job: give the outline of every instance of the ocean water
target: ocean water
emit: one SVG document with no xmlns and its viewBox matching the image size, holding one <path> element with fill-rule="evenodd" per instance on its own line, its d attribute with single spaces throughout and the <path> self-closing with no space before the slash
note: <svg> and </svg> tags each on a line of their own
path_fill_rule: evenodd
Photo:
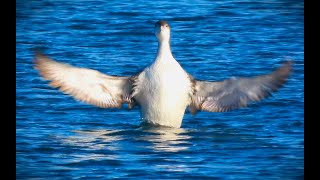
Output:
<svg viewBox="0 0 320 180">
<path fill-rule="evenodd" d="M 132 1 L 46 0 L 40 1 L 18 0 L 16 7 L 16 179 L 163 179 L 304 179 L 304 1 L 285 0 L 251 1 L 243 0 L 238 1 L 230 0 L 222 1 L 198 0 Z M 158 44 L 153 33 L 154 23 L 160 19 L 168 20 L 171 26 L 171 45 L 174 56 L 185 69 L 197 79 L 218 81 L 235 76 L 253 76 L 270 72 L 279 66 L 287 58 L 294 59 L 294 70 L 285 86 L 269 98 L 245 108 L 223 113 L 200 112 L 195 117 L 186 111 L 181 129 L 140 126 L 139 109 L 104 109 L 81 103 L 49 86 L 33 68 L 33 51 L 37 49 L 57 60 L 77 66 L 95 69 L 110 75 L 135 75 L 154 60 Z"/>
</svg>

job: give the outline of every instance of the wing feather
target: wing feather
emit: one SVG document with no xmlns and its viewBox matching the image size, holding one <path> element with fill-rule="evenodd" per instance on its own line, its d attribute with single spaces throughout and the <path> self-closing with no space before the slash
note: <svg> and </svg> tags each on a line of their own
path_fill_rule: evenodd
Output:
<svg viewBox="0 0 320 180">
<path fill-rule="evenodd" d="M 61 63 L 51 59 L 43 54 L 37 53 L 35 59 L 35 67 L 43 78 L 50 81 L 50 86 L 57 88 L 61 91 L 72 96 L 76 99 L 84 102 L 90 104 L 104 108 L 117 108 L 121 107 L 123 103 L 131 103 L 132 77 L 122 77 L 110 76 L 91 69 L 81 68 L 75 67 L 67 64 Z"/>
<path fill-rule="evenodd" d="M 195 92 L 192 98 L 192 102 L 190 105 L 190 111 L 194 114 L 199 110 L 214 112 L 223 112 L 247 106 L 249 102 L 259 101 L 271 95 L 271 93 L 276 91 L 286 82 L 289 75 L 292 69 L 292 61 L 288 61 L 281 66 L 281 67 L 269 74 L 246 78 L 233 78 L 229 79 L 219 82 L 212 82 L 195 80 L 194 89 L 195 87 Z"/>
</svg>

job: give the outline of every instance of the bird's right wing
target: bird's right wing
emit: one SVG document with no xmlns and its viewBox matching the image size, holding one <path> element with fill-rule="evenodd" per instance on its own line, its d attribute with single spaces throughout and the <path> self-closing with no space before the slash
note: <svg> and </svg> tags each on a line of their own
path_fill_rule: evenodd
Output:
<svg viewBox="0 0 320 180">
<path fill-rule="evenodd" d="M 233 78 L 229 79 L 219 82 L 213 82 L 194 80 L 194 90 L 195 92 L 192 98 L 192 102 L 189 106 L 190 110 L 193 114 L 200 110 L 204 111 L 217 112 L 221 112 L 228 111 L 242 107 L 246 107 L 250 102 L 259 101 L 264 98 L 268 97 L 273 92 L 277 90 L 285 83 L 291 71 L 292 67 L 292 63 L 288 61 L 281 67 L 269 74 L 246 78 Z"/>
<path fill-rule="evenodd" d="M 44 55 L 37 53 L 35 59 L 35 68 L 39 70 L 40 75 L 45 79 L 51 81 L 50 85 L 57 88 L 61 91 L 72 96 L 76 99 L 90 104 L 104 108 L 120 108 L 123 103 L 132 103 L 130 95 L 132 90 L 132 77 L 123 77 L 109 76 L 94 70 L 84 68 L 80 68 L 69 65 L 68 64 L 60 63 L 51 59 Z"/>
</svg>

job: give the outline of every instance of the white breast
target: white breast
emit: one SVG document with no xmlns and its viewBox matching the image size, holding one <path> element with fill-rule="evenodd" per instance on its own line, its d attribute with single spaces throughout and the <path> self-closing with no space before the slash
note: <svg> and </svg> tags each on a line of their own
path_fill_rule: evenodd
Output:
<svg viewBox="0 0 320 180">
<path fill-rule="evenodd" d="M 174 59 L 169 61 L 160 61 L 162 60 L 157 61 L 143 72 L 140 74 L 139 79 L 140 84 L 138 84 L 139 93 L 136 94 L 135 98 L 141 106 L 141 114 L 142 120 L 148 123 L 166 126 L 176 127 L 180 127 L 185 110 L 190 101 L 191 83 L 188 76 L 179 64 Z"/>
</svg>

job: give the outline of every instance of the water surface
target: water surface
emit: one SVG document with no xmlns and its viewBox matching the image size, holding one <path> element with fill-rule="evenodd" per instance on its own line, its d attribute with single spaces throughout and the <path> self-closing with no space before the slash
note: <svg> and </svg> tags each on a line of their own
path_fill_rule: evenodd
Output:
<svg viewBox="0 0 320 180">
<path fill-rule="evenodd" d="M 46 0 L 42 1 L 31 1 L 24 0 L 16 2 L 16 171 L 17 179 L 49 178 L 62 179 L 106 179 L 110 178 L 171 179 L 304 179 L 304 5 L 303 1 L 211 1 L 207 0 L 191 1 L 184 0 L 168 1 L 91 1 L 87 0 L 73 1 Z M 184 117 L 182 128 L 178 129 L 157 127 L 149 128 L 140 125 L 138 108 L 129 111 L 124 109 L 102 109 L 79 102 L 49 86 L 39 76 L 33 68 L 33 50 L 38 49 L 57 60 L 81 67 L 92 68 L 111 75 L 134 75 L 152 62 L 156 54 L 157 42 L 153 32 L 154 23 L 160 19 L 164 19 L 170 22 L 172 29 L 171 45 L 174 56 L 185 69 L 197 79 L 220 80 L 234 76 L 251 76 L 272 71 L 287 57 L 295 60 L 294 71 L 287 84 L 270 98 L 245 108 L 226 113 L 214 113 L 202 112 L 193 117 L 188 111 Z"/>
</svg>

